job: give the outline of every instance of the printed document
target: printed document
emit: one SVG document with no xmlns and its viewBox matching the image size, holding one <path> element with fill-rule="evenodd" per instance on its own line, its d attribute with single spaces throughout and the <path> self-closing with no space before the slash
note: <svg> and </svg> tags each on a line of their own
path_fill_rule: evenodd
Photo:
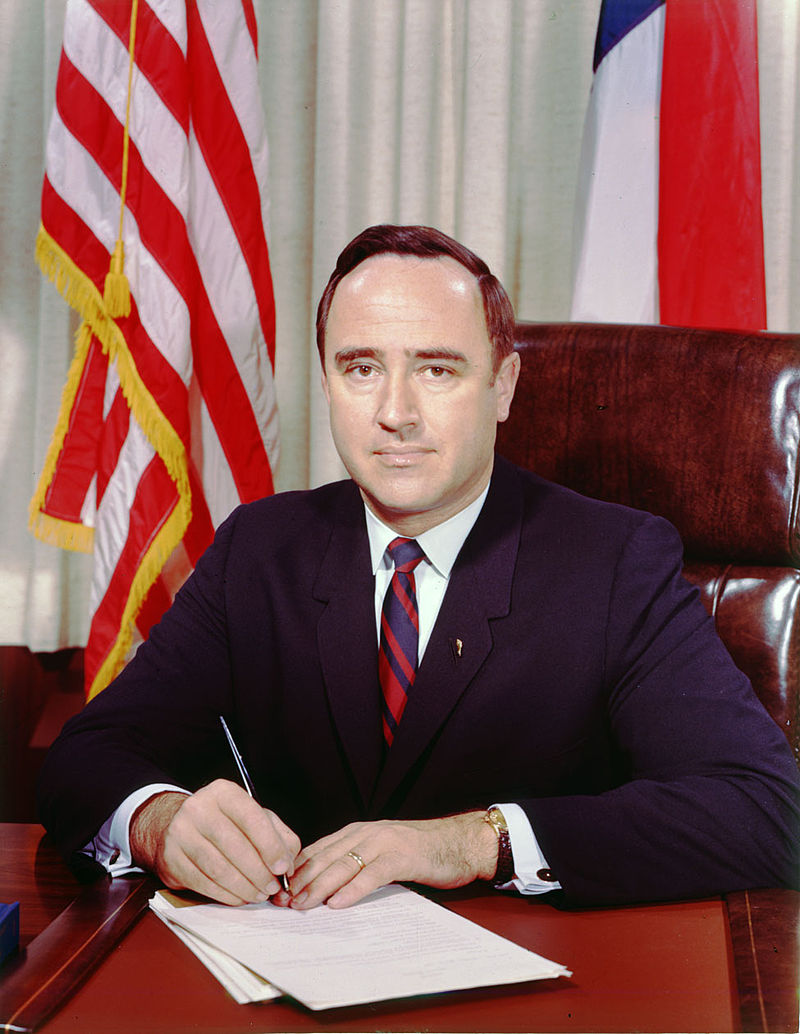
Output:
<svg viewBox="0 0 800 1034">
<path fill-rule="evenodd" d="M 340 911 L 323 906 L 306 911 L 278 907 L 269 903 L 231 907 L 211 903 L 177 907 L 161 894 L 155 908 L 160 916 L 232 958 L 285 993 L 316 1010 L 431 993 L 568 976 L 570 971 L 476 924 L 406 888 L 394 885 L 378 890 L 358 904 Z"/>
</svg>

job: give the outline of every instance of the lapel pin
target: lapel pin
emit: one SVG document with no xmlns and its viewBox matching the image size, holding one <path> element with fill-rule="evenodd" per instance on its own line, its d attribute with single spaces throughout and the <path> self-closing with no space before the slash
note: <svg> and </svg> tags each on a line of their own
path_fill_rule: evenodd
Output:
<svg viewBox="0 0 800 1034">
<path fill-rule="evenodd" d="M 455 638 L 455 647 L 457 655 L 460 658 L 462 654 L 462 650 L 463 644 L 461 638 Z"/>
</svg>

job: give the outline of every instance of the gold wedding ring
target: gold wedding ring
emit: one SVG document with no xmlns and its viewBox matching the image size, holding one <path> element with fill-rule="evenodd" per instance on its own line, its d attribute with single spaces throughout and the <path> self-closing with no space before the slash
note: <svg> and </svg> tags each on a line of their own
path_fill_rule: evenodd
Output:
<svg viewBox="0 0 800 1034">
<path fill-rule="evenodd" d="M 358 865 L 360 870 L 364 869 L 367 865 L 359 854 L 351 850 L 347 852 L 347 855 L 353 859 Z"/>
</svg>

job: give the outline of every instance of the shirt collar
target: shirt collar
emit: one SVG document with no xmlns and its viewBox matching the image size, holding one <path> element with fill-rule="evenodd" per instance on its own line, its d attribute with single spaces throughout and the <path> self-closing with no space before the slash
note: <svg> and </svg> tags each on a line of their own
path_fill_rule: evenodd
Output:
<svg viewBox="0 0 800 1034">
<path fill-rule="evenodd" d="M 454 563 L 483 506 L 489 489 L 488 484 L 485 490 L 470 504 L 451 518 L 417 536 L 416 540 L 424 551 L 428 560 L 444 578 L 449 578 Z M 385 554 L 387 546 L 399 534 L 382 522 L 365 503 L 366 522 L 369 540 L 373 575 L 382 567 L 392 566 Z"/>
</svg>

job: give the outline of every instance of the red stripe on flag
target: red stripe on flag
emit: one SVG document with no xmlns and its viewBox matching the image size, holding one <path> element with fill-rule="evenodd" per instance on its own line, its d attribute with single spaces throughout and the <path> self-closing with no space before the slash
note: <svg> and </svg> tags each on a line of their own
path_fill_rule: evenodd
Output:
<svg viewBox="0 0 800 1034">
<path fill-rule="evenodd" d="M 214 528 L 204 493 L 202 483 L 194 463 L 189 459 L 189 478 L 192 501 L 192 513 L 190 523 L 184 536 L 183 543 L 191 563 L 195 565 L 204 551 L 211 543 L 214 533 Z"/>
<path fill-rule="evenodd" d="M 189 467 L 189 477 L 191 490 L 192 508 L 191 519 L 178 550 L 184 550 L 190 564 L 194 567 L 202 554 L 212 541 L 214 533 L 214 528 L 203 491 L 203 487 L 194 464 L 190 460 Z M 163 574 L 156 579 L 147 595 L 137 618 L 137 626 L 142 637 L 146 638 L 153 625 L 157 623 L 171 604 L 173 592 L 178 590 L 180 582 L 169 587 Z"/>
<path fill-rule="evenodd" d="M 106 418 L 101 425 L 99 452 L 97 464 L 97 484 L 96 493 L 97 507 L 101 505 L 109 480 L 116 469 L 122 447 L 128 434 L 130 423 L 130 411 L 120 387 L 116 393 Z"/>
<path fill-rule="evenodd" d="M 762 217 L 756 9 L 756 0 L 667 0 L 661 96 L 659 208 L 658 243 L 661 323 L 760 330 L 767 326 Z"/>
<path fill-rule="evenodd" d="M 258 38 L 257 23 L 252 0 L 242 0 L 244 16 L 247 27 L 251 37 L 256 58 L 258 57 Z"/>
<path fill-rule="evenodd" d="M 252 217 L 253 212 L 260 212 L 261 201 L 248 146 L 218 70 L 196 5 L 192 4 L 187 10 L 188 32 L 188 63 L 190 79 L 193 84 L 203 84 L 203 89 L 196 91 L 192 105 L 192 118 L 198 144 L 238 240 L 254 286 L 261 323 L 271 362 L 274 368 L 275 310 L 267 244 L 262 221 Z"/>
<path fill-rule="evenodd" d="M 191 297 L 194 269 L 185 262 L 190 250 L 183 216 L 144 165 L 136 145 L 130 140 L 126 205 L 136 217 L 142 241 L 153 253 L 185 300 Z M 118 192 L 121 186 L 123 127 L 105 100 L 67 57 L 63 55 L 56 93 L 56 102 L 64 125 L 88 152 Z M 98 287 L 104 285 L 105 269 Z"/>
<path fill-rule="evenodd" d="M 177 491 L 160 457 L 155 456 L 140 477 L 130 510 L 127 537 L 104 595 L 93 615 L 85 658 L 86 685 L 91 686 L 117 638 L 133 580 L 151 544 L 179 500 Z"/>
<path fill-rule="evenodd" d="M 148 592 L 137 617 L 136 622 L 139 633 L 143 639 L 147 637 L 153 626 L 158 623 L 163 615 L 172 603 L 172 597 L 165 584 L 163 577 L 159 575 Z"/>
<path fill-rule="evenodd" d="M 138 68 L 188 135 L 190 125 L 188 87 L 184 56 L 175 40 L 146 3 L 139 3 L 138 10 L 135 43 L 135 61 Z M 129 46 L 131 7 L 126 3 L 110 3 L 106 0 L 86 0 L 89 4 L 120 40 L 127 50 Z"/>
<path fill-rule="evenodd" d="M 65 436 L 53 476 L 45 496 L 45 511 L 52 517 L 76 523 L 80 520 L 81 510 L 95 472 L 95 461 L 97 450 L 97 428 L 102 420 L 107 361 L 97 340 L 93 339 L 87 354 Z"/>
</svg>

